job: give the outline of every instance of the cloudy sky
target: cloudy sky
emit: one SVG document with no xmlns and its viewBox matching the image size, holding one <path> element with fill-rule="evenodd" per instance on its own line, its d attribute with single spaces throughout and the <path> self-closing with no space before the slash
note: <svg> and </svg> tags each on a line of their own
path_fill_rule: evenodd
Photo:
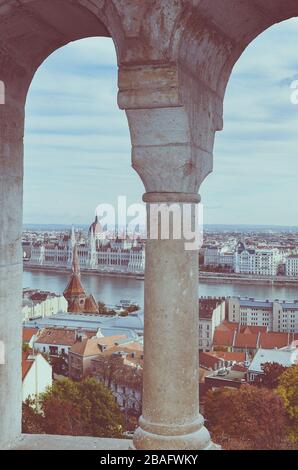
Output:
<svg viewBox="0 0 298 470">
<path fill-rule="evenodd" d="M 116 57 L 112 41 L 104 38 L 92 38 L 72 43 L 52 54 L 37 71 L 28 94 L 26 109 L 24 210 L 24 223 L 40 223 L 83 224 L 91 221 L 98 203 L 115 203 L 118 195 L 126 195 L 129 203 L 139 202 L 144 191 L 139 176 L 130 168 L 130 139 L 125 114 L 116 107 L 117 79 Z M 225 100 L 224 119 L 224 131 L 217 134 L 214 153 L 214 171 L 204 182 L 201 189 L 204 206 L 204 223 L 239 224 L 298 225 L 298 106 L 291 103 L 291 83 L 298 78 L 298 19 L 293 19 L 271 28 L 256 39 L 245 52 L 236 65 L 229 83 Z"/>
</svg>

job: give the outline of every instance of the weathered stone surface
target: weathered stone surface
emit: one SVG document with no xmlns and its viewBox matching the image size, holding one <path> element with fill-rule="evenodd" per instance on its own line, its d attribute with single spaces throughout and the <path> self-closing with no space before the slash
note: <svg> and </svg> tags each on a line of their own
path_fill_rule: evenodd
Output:
<svg viewBox="0 0 298 470">
<path fill-rule="evenodd" d="M 23 116 L 18 107 L 12 105 L 12 98 L 6 95 L 7 105 L 0 105 L 0 341 L 4 342 L 5 352 L 5 364 L 0 366 L 0 448 L 5 446 L 21 432 L 21 313 L 22 291 L 22 258 L 21 241 L 22 219 L 22 191 L 23 169 Z"/>
<path fill-rule="evenodd" d="M 143 65 L 127 67 L 124 66 L 119 69 L 119 86 L 118 103 L 120 108 L 128 110 L 135 109 L 146 109 L 168 107 L 182 106 L 179 93 L 178 67 L 175 65 L 168 64 L 164 66 L 156 65 Z"/>
<path fill-rule="evenodd" d="M 131 444 L 131 441 L 126 439 L 119 439 L 97 438 L 88 437 L 66 436 L 42 435 L 24 435 L 11 446 L 11 450 L 66 450 L 92 450 L 96 451 L 101 450 L 128 450 Z"/>
</svg>

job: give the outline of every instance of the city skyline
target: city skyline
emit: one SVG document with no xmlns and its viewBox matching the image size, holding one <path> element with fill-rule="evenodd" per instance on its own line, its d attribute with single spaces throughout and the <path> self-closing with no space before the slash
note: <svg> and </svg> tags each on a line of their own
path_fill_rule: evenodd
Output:
<svg viewBox="0 0 298 470">
<path fill-rule="evenodd" d="M 53 54 L 45 61 L 36 73 L 28 95 L 26 110 L 25 155 L 24 223 L 85 224 L 93 217 L 96 206 L 102 202 L 115 204 L 118 194 L 127 195 L 129 203 L 140 202 L 144 189 L 141 180 L 131 167 L 129 130 L 125 114 L 117 108 L 117 73 L 115 49 L 111 40 L 106 38 L 91 38 L 71 43 Z M 295 150 L 298 107 L 290 103 L 291 82 L 298 78 L 298 65 L 295 56 L 295 38 L 298 19 L 292 19 L 271 28 L 257 38 L 238 61 L 230 79 L 224 105 L 224 130 L 216 134 L 214 154 L 214 171 L 204 182 L 200 191 L 205 208 L 204 218 L 205 224 L 294 225 L 298 214 L 292 202 L 297 194 L 295 183 Z"/>
</svg>

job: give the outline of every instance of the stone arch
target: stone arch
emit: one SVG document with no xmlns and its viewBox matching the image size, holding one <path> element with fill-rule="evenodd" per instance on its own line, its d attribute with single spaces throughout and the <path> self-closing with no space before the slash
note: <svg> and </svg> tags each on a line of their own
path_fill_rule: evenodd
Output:
<svg viewBox="0 0 298 470">
<path fill-rule="evenodd" d="M 0 446 L 5 447 L 20 435 L 21 412 L 20 349 L 20 321 L 22 278 L 22 257 L 20 242 L 22 226 L 22 200 L 24 103 L 29 85 L 36 69 L 51 52 L 73 40 L 90 36 L 111 36 L 116 46 L 120 70 L 118 104 L 127 111 L 133 148 L 133 164 L 143 180 L 147 191 L 145 202 L 174 202 L 194 204 L 198 202 L 197 192 L 202 181 L 212 170 L 214 133 L 222 128 L 222 109 L 225 90 L 233 66 L 247 45 L 259 34 L 274 23 L 298 15 L 298 0 L 175 0 L 33 0 L 3 0 L 0 6 L 0 78 L 6 85 L 6 104 L 0 106 L 0 340 L 5 342 L 7 363 L 0 368 Z M 184 250 L 183 241 L 157 240 L 151 242 L 147 253 L 145 305 L 147 319 L 146 348 L 152 349 L 146 363 L 146 387 L 148 391 L 144 415 L 134 444 L 141 449 L 208 449 L 213 447 L 199 412 L 198 399 L 197 337 L 194 326 L 197 320 L 197 262 L 194 256 Z M 173 346 L 178 369 L 171 367 L 168 358 L 173 358 Z"/>
<path fill-rule="evenodd" d="M 103 36 L 112 37 L 119 58 L 121 54 L 123 30 L 119 16 L 110 1 L 104 12 L 99 8 L 103 2 L 87 0 L 78 1 L 68 0 L 52 0 L 48 2 L 41 0 L 22 0 L 17 2 L 9 0 L 1 3 L 0 8 L 0 80 L 5 84 L 5 104 L 0 104 L 0 295 L 1 299 L 0 316 L 0 341 L 4 342 L 6 363 L 0 366 L 0 407 L 1 411 L 0 432 L 0 448 L 8 447 L 21 433 L 22 376 L 21 371 L 21 330 L 22 290 L 22 255 L 21 244 L 22 222 L 24 106 L 28 90 L 35 72 L 41 63 L 55 50 L 65 45 L 71 41 L 91 36 Z"/>
<path fill-rule="evenodd" d="M 212 170 L 213 166 L 213 150 L 215 133 L 223 129 L 223 103 L 227 84 L 235 64 L 247 46 L 260 34 L 272 25 L 298 15 L 298 3 L 294 0 L 272 0 L 266 3 L 261 0 L 245 1 L 237 1 L 225 0 L 210 2 L 204 1 L 182 1 L 183 6 L 177 14 L 172 26 L 171 35 L 168 46 L 168 54 L 172 61 L 177 66 L 178 80 L 177 85 L 180 104 L 183 108 L 186 116 L 191 150 L 193 170 L 197 172 L 197 191 L 201 183 Z"/>
</svg>

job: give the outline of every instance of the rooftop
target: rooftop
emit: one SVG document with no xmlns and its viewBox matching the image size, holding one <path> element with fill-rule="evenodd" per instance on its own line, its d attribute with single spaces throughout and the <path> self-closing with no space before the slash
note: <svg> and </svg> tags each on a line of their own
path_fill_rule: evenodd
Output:
<svg viewBox="0 0 298 470">
<path fill-rule="evenodd" d="M 34 362 L 34 359 L 29 355 L 32 353 L 28 352 L 22 352 L 22 381 L 25 378 L 31 367 Z"/>
<path fill-rule="evenodd" d="M 213 346 L 222 346 L 246 349 L 244 348 L 255 349 L 262 348 L 266 349 L 279 348 L 286 347 L 289 343 L 298 339 L 298 334 L 290 333 L 267 332 L 267 327 L 263 326 L 250 326 L 240 325 L 237 323 L 233 323 L 225 321 L 215 329 L 213 341 Z"/>
<path fill-rule="evenodd" d="M 277 363 L 285 367 L 289 367 L 293 365 L 298 363 L 298 348 L 290 348 L 283 349 L 259 349 L 253 359 L 249 367 L 248 372 L 262 372 L 262 364 L 269 363 Z"/>
<path fill-rule="evenodd" d="M 71 348 L 70 352 L 83 356 L 92 356 L 97 355 L 101 353 L 106 349 L 112 348 L 114 346 L 127 339 L 126 335 L 118 335 L 114 336 L 95 338 L 86 338 L 81 341 L 77 341 Z"/>
<path fill-rule="evenodd" d="M 76 334 L 75 330 L 69 330 L 62 328 L 46 328 L 41 330 L 35 343 L 36 344 L 42 344 L 61 345 L 70 346 L 75 343 L 76 339 Z"/>
<path fill-rule="evenodd" d="M 221 300 L 213 298 L 200 298 L 199 301 L 199 318 L 202 319 L 207 319 L 212 317 L 214 311 L 222 302 Z"/>
<path fill-rule="evenodd" d="M 29 343 L 33 336 L 34 336 L 37 334 L 39 330 L 36 328 L 32 328 L 28 327 L 30 328 L 23 328 L 22 331 L 22 341 L 25 343 Z"/>
</svg>

